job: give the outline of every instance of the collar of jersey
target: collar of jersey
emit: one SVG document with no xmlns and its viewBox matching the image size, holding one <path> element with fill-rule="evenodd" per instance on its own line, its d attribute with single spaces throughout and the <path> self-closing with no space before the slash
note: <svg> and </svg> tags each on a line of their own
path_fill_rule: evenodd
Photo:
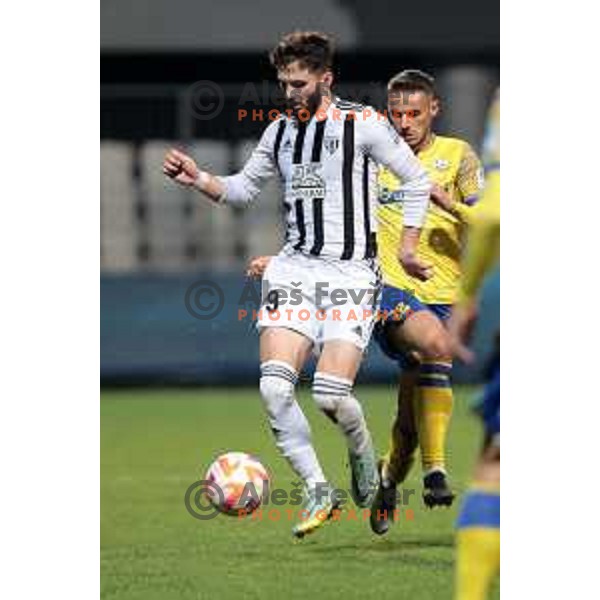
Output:
<svg viewBox="0 0 600 600">
<path fill-rule="evenodd" d="M 340 98 L 336 96 L 332 100 L 326 112 L 326 118 L 329 119 L 333 117 L 333 110 L 342 110 L 336 105 L 340 100 Z M 297 127 L 300 122 L 292 117 L 286 116 L 286 117 L 291 124 L 296 127 Z M 312 115 L 308 121 L 304 121 L 307 126 L 315 119 L 315 115 Z"/>
</svg>

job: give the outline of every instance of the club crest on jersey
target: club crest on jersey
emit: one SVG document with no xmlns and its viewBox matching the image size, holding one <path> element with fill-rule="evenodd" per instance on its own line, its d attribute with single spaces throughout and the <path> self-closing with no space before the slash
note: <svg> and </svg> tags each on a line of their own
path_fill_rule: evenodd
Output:
<svg viewBox="0 0 600 600">
<path fill-rule="evenodd" d="M 435 160 L 434 165 L 436 169 L 442 171 L 448 169 L 450 165 L 450 163 L 448 160 L 439 158 Z"/>
<path fill-rule="evenodd" d="M 325 198 L 326 183 L 322 173 L 322 165 L 319 163 L 312 163 L 314 164 L 293 165 L 292 180 L 292 189 L 295 195 L 304 198 L 310 199 L 316 197 Z"/>
<path fill-rule="evenodd" d="M 340 143 L 340 139 L 336 137 L 326 136 L 323 140 L 323 145 L 326 151 L 331 155 L 335 153 L 339 147 Z"/>
</svg>

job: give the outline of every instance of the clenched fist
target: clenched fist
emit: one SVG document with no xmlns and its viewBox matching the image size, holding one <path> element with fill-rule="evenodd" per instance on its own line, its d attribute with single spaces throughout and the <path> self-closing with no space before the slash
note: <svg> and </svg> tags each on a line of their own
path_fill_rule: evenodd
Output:
<svg viewBox="0 0 600 600">
<path fill-rule="evenodd" d="M 163 162 L 163 173 L 181 185 L 190 186 L 194 184 L 198 178 L 200 171 L 194 160 L 190 157 L 182 152 L 173 148 L 168 151 Z"/>
<path fill-rule="evenodd" d="M 405 272 L 410 276 L 422 281 L 426 281 L 432 277 L 433 273 L 432 266 L 422 261 L 414 254 L 407 252 L 400 252 L 399 261 Z"/>
</svg>

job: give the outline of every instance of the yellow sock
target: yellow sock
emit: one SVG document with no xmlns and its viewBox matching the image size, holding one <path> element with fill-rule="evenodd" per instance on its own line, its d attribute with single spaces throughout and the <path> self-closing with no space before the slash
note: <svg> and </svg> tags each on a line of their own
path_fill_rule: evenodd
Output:
<svg viewBox="0 0 600 600">
<path fill-rule="evenodd" d="M 500 497 L 498 491 L 494 492 L 473 489 L 465 496 L 457 524 L 457 548 L 455 580 L 455 600 L 483 600 L 487 598 L 492 581 L 499 572 L 500 560 Z"/>
<path fill-rule="evenodd" d="M 450 380 L 451 363 L 433 362 L 423 362 L 420 368 L 420 372 L 415 397 L 415 414 L 419 437 L 423 469 L 424 473 L 437 469 L 445 470 L 445 441 L 453 406 L 453 395 Z"/>
</svg>

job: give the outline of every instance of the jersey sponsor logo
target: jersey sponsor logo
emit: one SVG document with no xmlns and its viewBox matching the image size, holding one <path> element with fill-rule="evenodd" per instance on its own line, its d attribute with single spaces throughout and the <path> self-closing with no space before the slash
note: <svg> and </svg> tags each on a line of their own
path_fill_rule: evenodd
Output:
<svg viewBox="0 0 600 600">
<path fill-rule="evenodd" d="M 340 139 L 337 137 L 325 136 L 323 140 L 324 149 L 325 148 L 329 155 L 333 155 L 338 149 L 340 145 Z"/>
<path fill-rule="evenodd" d="M 448 160 L 439 158 L 435 160 L 434 165 L 436 169 L 441 171 L 446 170 L 450 167 L 450 163 Z"/>
<path fill-rule="evenodd" d="M 353 111 L 362 112 L 366 107 L 366 105 L 356 102 L 341 99 L 337 98 L 335 102 L 335 107 L 345 111 Z"/>
<path fill-rule="evenodd" d="M 381 204 L 397 203 L 403 201 L 404 194 L 402 190 L 392 190 L 386 187 L 381 186 L 379 190 L 379 200 Z"/>
<path fill-rule="evenodd" d="M 323 176 L 321 163 L 314 163 L 312 164 L 303 164 L 293 165 L 292 180 L 292 188 L 294 196 L 298 198 L 307 198 L 309 199 L 317 197 L 324 198 L 326 194 L 326 182 Z"/>
</svg>

